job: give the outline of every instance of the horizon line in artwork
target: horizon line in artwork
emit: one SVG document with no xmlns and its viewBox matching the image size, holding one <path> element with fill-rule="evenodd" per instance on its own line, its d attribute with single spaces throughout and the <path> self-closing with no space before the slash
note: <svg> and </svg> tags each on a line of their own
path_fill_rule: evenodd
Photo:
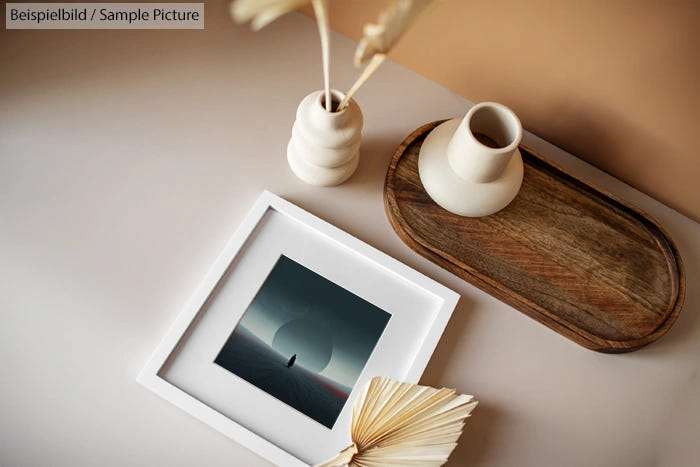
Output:
<svg viewBox="0 0 700 467">
<path fill-rule="evenodd" d="M 215 363 L 327 427 L 332 428 L 376 345 L 390 318 L 390 314 L 282 254 L 215 359 Z"/>
</svg>

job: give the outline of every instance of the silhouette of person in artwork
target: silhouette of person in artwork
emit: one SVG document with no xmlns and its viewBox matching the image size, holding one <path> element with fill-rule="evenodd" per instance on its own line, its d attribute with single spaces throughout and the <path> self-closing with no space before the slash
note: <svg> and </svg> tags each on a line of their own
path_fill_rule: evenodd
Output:
<svg viewBox="0 0 700 467">
<path fill-rule="evenodd" d="M 290 368 L 294 365 L 296 358 L 296 354 L 294 354 L 289 360 L 287 364 L 287 367 Z"/>
</svg>

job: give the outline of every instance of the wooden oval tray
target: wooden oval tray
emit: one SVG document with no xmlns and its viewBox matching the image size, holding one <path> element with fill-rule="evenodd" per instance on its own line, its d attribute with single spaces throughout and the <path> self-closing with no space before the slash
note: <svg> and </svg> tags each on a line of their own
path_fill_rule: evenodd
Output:
<svg viewBox="0 0 700 467">
<path fill-rule="evenodd" d="M 394 154 L 386 178 L 384 193 L 385 208 L 392 226 L 405 243 L 420 254 L 584 347 L 601 352 L 614 353 L 632 351 L 656 340 L 668 330 L 678 316 L 684 299 L 685 277 L 681 259 L 676 246 L 658 224 L 640 210 L 584 181 L 524 147 L 520 146 L 525 172 L 522 188 L 516 198 L 503 210 L 488 217 L 470 218 L 455 215 L 437 206 L 423 189 L 417 170 L 418 151 L 426 135 L 441 122 L 434 122 L 418 129 L 405 139 Z"/>
</svg>

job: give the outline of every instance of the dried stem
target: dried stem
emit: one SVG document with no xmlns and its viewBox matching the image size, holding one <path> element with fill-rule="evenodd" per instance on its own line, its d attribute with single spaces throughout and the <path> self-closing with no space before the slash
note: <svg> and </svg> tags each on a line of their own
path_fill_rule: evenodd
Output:
<svg viewBox="0 0 700 467">
<path fill-rule="evenodd" d="M 339 105 L 337 110 L 339 111 L 348 105 L 349 101 L 357 91 L 369 78 L 383 62 L 386 58 L 386 54 L 380 53 L 375 53 L 371 60 L 364 70 L 346 94 L 344 98 Z"/>
<path fill-rule="evenodd" d="M 334 467 L 343 466 L 349 464 L 352 460 L 354 455 L 358 453 L 357 445 L 354 443 L 349 446 L 341 451 L 338 455 L 333 458 L 315 466 L 316 467 Z"/>
<path fill-rule="evenodd" d="M 328 15 L 327 0 L 312 0 L 312 4 L 317 22 L 321 41 L 323 66 L 325 98 L 325 107 L 328 112 L 332 112 L 332 102 L 330 89 L 330 43 L 329 20 Z"/>
</svg>

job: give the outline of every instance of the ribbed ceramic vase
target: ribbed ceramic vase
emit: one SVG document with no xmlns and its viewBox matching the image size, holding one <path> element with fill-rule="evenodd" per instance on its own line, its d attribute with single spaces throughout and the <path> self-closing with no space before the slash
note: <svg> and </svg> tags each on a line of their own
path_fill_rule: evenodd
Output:
<svg viewBox="0 0 700 467">
<path fill-rule="evenodd" d="M 351 99 L 348 105 L 340 111 L 329 112 L 325 108 L 325 96 L 323 91 L 316 91 L 305 97 L 298 106 L 290 140 L 288 145 L 287 156 L 289 165 L 298 178 L 309 184 L 321 186 L 334 186 L 346 181 L 355 171 L 359 162 L 359 151 L 363 121 L 362 113 L 356 102 Z M 333 109 L 345 97 L 340 91 L 332 90 Z"/>
<path fill-rule="evenodd" d="M 463 119 L 455 119 L 442 123 L 430 132 L 421 146 L 418 163 L 419 176 L 426 191 L 437 204 L 451 212 L 462 216 L 479 217 L 490 215 L 506 207 L 515 197 L 520 189 L 523 178 L 523 163 L 518 147 L 522 137 L 521 123 L 515 114 L 502 104 L 487 102 L 474 105 Z"/>
</svg>

